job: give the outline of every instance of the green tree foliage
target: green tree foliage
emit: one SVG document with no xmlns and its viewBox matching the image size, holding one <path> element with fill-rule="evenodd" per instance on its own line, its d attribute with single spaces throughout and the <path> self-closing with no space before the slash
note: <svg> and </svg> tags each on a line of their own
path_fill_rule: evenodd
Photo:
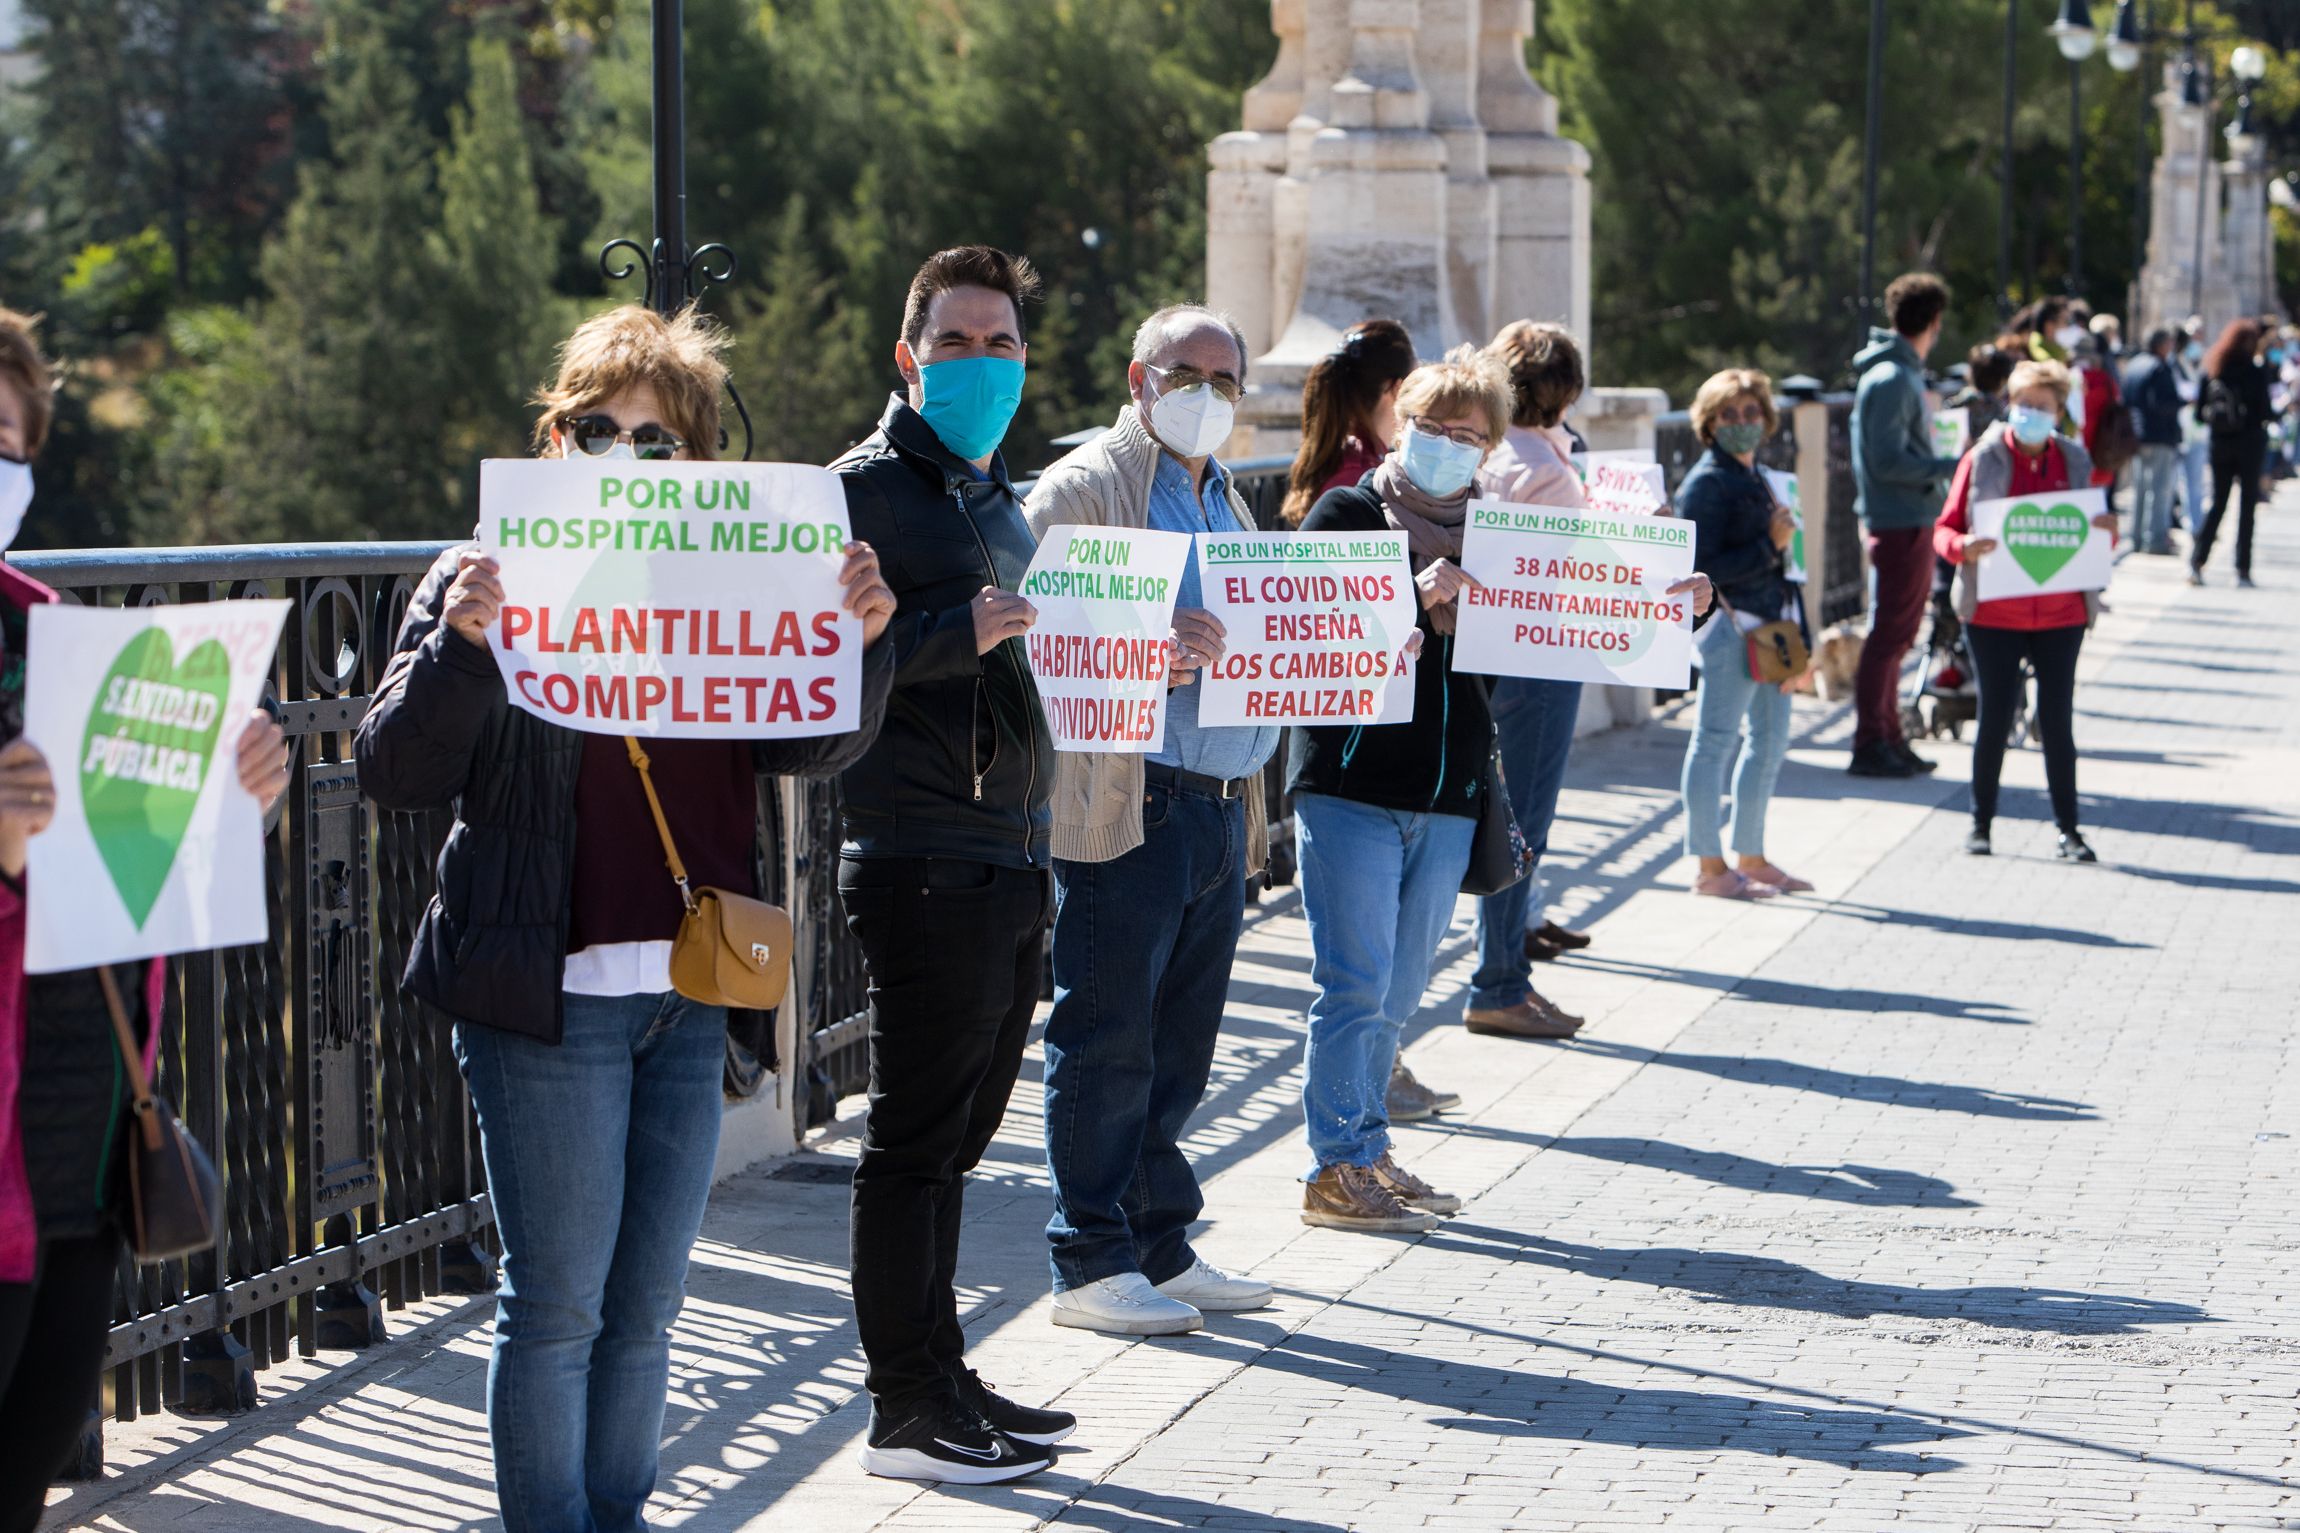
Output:
<svg viewBox="0 0 2300 1533">
<path fill-rule="evenodd" d="M 28 543 L 450 535 L 470 525 L 478 459 L 525 450 L 530 396 L 575 320 L 644 291 L 601 279 L 596 252 L 609 237 L 652 238 L 648 0 L 24 0 L 41 73 L 0 122 L 0 301 L 45 312 L 68 378 Z M 1031 373 L 1007 457 L 1021 471 L 1045 464 L 1055 437 L 1110 418 L 1139 316 L 1202 289 L 1206 141 L 1227 128 L 1276 47 L 1261 0 L 686 0 L 688 239 L 729 246 L 741 269 L 700 299 L 728 323 L 757 456 L 822 461 L 872 429 L 886 397 L 905 283 L 926 252 L 977 240 L 1028 253 L 1046 276 L 1048 301 L 1025 315 Z M 1727 362 L 1839 378 L 1857 335 L 1865 7 L 1706 0 L 1546 0 L 1535 64 L 1595 160 L 1596 368 L 1604 382 L 1660 383 L 1677 396 Z M 2002 0 L 1895 0 L 1888 49 L 1878 275 L 1926 264 L 1953 282 L 1952 354 L 1995 326 Z M 2067 285 L 2069 70 L 2045 35 L 2042 5 L 2023 7 L 2015 142 L 2014 297 Z M 2084 66 L 2084 266 L 2075 283 L 2098 307 L 2122 309 L 2134 259 L 2136 135 L 2153 130 L 2136 79 Z M 2223 0 L 2198 7 L 2218 76 L 2239 34 L 2300 48 L 2282 0 Z M 2274 163 L 2300 151 L 2300 72 L 2280 53 L 2254 102 Z M 2281 258 L 2300 278 L 2300 225 L 2279 217 Z"/>
</svg>

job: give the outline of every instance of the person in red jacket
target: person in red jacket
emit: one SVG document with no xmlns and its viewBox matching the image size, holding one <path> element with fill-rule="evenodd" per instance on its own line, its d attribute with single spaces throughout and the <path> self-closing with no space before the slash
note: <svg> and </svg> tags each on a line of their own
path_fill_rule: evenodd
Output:
<svg viewBox="0 0 2300 1533">
<path fill-rule="evenodd" d="M 2036 715 L 2062 860 L 2091 863 L 2098 859 L 2079 832 L 2072 702 L 2077 660 L 2090 619 L 2087 598 L 2079 591 L 1980 602 L 1966 623 L 1980 700 L 1971 785 L 1972 827 L 1965 850 L 1988 856 L 2002 764 L 2023 685 L 2021 666 L 2026 661 L 2037 679 Z M 2016 366 L 2009 383 L 2010 410 L 2006 421 L 1992 427 L 1960 464 L 1933 534 L 1938 555 L 1956 566 L 1988 556 L 1999 548 L 1996 539 L 1970 537 L 1971 507 L 1989 500 L 2081 488 L 2091 480 L 2091 460 L 2079 442 L 2055 432 L 2073 382 L 2067 369 L 2056 362 L 2030 362 Z M 2092 521 L 2115 536 L 2116 518 L 2105 510 Z"/>
<path fill-rule="evenodd" d="M 2122 409 L 2121 392 L 2113 366 L 2107 361 L 2097 336 L 2087 335 L 2077 346 L 2074 359 L 2075 377 L 2082 387 L 2081 435 L 2084 449 L 2094 464 L 2087 480 L 2092 487 L 2112 488 L 2117 475 L 2098 466 L 2102 455 L 2099 445 L 2101 433 L 2112 414 Z"/>
</svg>

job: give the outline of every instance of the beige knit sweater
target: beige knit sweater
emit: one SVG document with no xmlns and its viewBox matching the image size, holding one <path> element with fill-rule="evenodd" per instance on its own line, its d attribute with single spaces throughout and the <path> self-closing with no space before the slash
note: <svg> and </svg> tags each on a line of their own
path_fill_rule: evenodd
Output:
<svg viewBox="0 0 2300 1533">
<path fill-rule="evenodd" d="M 1162 450 L 1143 425 L 1136 407 L 1128 402 L 1109 431 L 1067 454 L 1041 476 L 1023 508 L 1033 534 L 1043 539 L 1048 528 L 1060 525 L 1086 525 L 1138 529 L 1147 527 L 1150 492 Z M 1052 800 L 1052 853 L 1059 859 L 1084 862 L 1110 861 L 1143 844 L 1144 755 L 1060 751 Z M 1248 874 L 1260 873 L 1267 859 L 1266 805 L 1259 785 L 1245 796 Z M 1230 508 L 1242 531 L 1257 530 L 1234 486 L 1228 492 Z"/>
</svg>

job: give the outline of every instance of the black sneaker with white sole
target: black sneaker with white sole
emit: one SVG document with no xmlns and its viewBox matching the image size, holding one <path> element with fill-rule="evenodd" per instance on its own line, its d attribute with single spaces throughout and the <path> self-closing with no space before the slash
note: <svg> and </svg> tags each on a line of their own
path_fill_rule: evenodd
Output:
<svg viewBox="0 0 2300 1533">
<path fill-rule="evenodd" d="M 993 1427 L 1021 1444 L 1044 1446 L 1060 1442 L 1074 1433 L 1078 1419 L 1069 1412 L 1030 1407 L 999 1394 L 970 1369 L 961 1368 L 951 1376 L 961 1402 L 978 1413 Z"/>
<path fill-rule="evenodd" d="M 970 1485 L 1003 1483 L 1036 1473 L 1052 1465 L 1054 1454 L 1046 1446 L 1021 1444 L 991 1425 L 978 1411 L 951 1398 L 935 1395 L 908 1409 L 899 1421 L 890 1421 L 874 1403 L 871 1428 L 859 1456 L 862 1467 L 871 1474 L 888 1478 Z"/>
</svg>

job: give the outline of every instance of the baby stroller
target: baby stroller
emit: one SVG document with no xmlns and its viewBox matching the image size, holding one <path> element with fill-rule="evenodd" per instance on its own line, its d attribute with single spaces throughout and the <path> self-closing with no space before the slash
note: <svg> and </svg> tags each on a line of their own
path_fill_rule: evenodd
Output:
<svg viewBox="0 0 2300 1533">
<path fill-rule="evenodd" d="M 1965 727 L 1978 719 L 1978 701 L 1971 658 L 1962 622 L 1957 616 L 1949 594 L 1941 591 L 1933 600 L 1928 642 L 1913 677 L 1913 686 L 1902 707 L 1903 732 L 1909 737 L 1961 739 Z M 2025 663 L 2021 695 L 2008 735 L 2008 745 L 2017 748 L 2032 736 L 2029 678 Z"/>
</svg>

